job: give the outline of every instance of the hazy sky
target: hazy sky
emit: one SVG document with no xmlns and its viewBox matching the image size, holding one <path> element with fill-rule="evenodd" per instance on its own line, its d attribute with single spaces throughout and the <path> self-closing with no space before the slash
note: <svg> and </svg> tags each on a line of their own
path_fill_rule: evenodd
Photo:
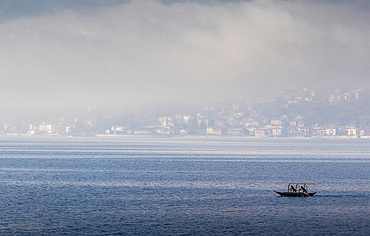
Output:
<svg viewBox="0 0 370 236">
<path fill-rule="evenodd" d="M 270 0 L 240 1 L 175 1 L 135 0 L 131 1 L 115 0 L 100 1 L 96 0 L 51 0 L 37 1 L 15 0 L 0 0 L 0 108 L 2 113 L 78 108 L 93 105 L 100 109 L 106 108 L 122 110 L 135 107 L 165 105 L 194 105 L 205 102 L 214 102 L 233 99 L 242 99 L 272 91 L 282 87 L 336 87 L 349 85 L 370 86 L 370 3 L 365 0 L 354 1 Z"/>
</svg>

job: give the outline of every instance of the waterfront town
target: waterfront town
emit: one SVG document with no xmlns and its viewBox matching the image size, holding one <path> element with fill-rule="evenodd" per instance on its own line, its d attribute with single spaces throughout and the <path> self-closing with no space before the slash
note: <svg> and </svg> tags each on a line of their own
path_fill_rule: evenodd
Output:
<svg viewBox="0 0 370 236">
<path fill-rule="evenodd" d="M 179 111 L 173 112 L 166 110 L 161 115 L 159 111 L 129 113 L 114 117 L 106 117 L 96 112 L 90 106 L 85 116 L 75 117 L 59 117 L 53 120 L 47 120 L 37 123 L 32 123 L 24 120 L 16 122 L 5 121 L 0 130 L 0 134 L 10 136 L 14 135 L 31 136 L 112 136 L 147 135 L 178 136 L 190 135 L 213 136 L 239 136 L 262 137 L 305 137 L 310 138 L 321 137 L 344 138 L 370 138 L 370 91 L 363 89 L 343 90 L 337 89 L 330 93 L 320 92 L 304 88 L 305 89 L 280 91 L 275 97 L 267 99 L 261 99 L 251 102 L 231 102 L 184 112 Z"/>
</svg>

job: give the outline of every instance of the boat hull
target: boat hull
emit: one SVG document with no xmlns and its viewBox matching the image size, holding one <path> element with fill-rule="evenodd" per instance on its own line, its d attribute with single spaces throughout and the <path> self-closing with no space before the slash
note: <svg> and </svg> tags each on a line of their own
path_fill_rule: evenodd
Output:
<svg viewBox="0 0 370 236">
<path fill-rule="evenodd" d="M 288 197 L 308 197 L 313 196 L 317 193 L 316 192 L 308 193 L 298 192 L 294 193 L 296 192 L 283 192 L 273 191 L 275 192 L 281 196 Z"/>
</svg>

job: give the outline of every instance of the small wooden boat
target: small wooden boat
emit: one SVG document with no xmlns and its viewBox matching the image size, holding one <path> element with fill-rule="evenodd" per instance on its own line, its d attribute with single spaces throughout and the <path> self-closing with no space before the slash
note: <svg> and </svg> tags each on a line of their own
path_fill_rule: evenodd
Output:
<svg viewBox="0 0 370 236">
<path fill-rule="evenodd" d="M 286 192 L 273 191 L 275 192 L 281 196 L 290 197 L 308 197 L 313 196 L 317 193 L 315 192 L 308 192 L 308 185 L 314 185 L 310 183 L 289 183 L 288 186 L 288 191 Z"/>
</svg>

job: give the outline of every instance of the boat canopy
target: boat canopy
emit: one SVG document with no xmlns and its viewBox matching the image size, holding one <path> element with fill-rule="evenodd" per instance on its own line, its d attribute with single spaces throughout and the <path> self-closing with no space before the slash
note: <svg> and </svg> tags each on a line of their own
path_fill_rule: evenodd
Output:
<svg viewBox="0 0 370 236">
<path fill-rule="evenodd" d="M 299 193 L 307 193 L 308 191 L 308 185 L 314 185 L 314 183 L 289 183 L 288 186 L 288 192 Z"/>
</svg>

